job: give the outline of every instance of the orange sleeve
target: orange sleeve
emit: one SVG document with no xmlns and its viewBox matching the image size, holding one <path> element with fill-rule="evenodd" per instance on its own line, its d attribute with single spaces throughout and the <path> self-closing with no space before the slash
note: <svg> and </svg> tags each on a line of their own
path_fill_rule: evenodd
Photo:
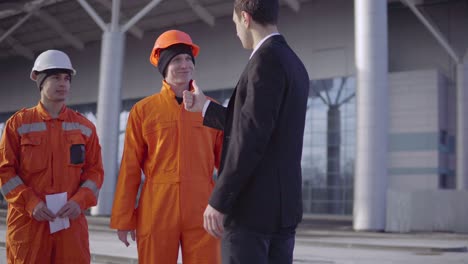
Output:
<svg viewBox="0 0 468 264">
<path fill-rule="evenodd" d="M 19 211 L 32 216 L 32 211 L 41 200 L 30 187 L 26 186 L 18 173 L 19 168 L 20 144 L 20 137 L 17 131 L 17 127 L 13 119 L 9 119 L 6 123 L 0 142 L 0 190 L 8 203 Z"/>
<path fill-rule="evenodd" d="M 142 122 L 137 111 L 135 105 L 130 112 L 127 124 L 124 147 L 118 179 L 115 194 L 110 222 L 110 227 L 114 229 L 125 230 L 132 230 L 136 229 L 136 214 L 135 205 L 138 191 L 141 181 L 142 170 L 147 151 L 147 147 L 142 135 Z"/>
<path fill-rule="evenodd" d="M 85 150 L 85 163 L 83 167 L 83 171 L 81 175 L 81 186 L 78 190 L 70 199 L 78 203 L 83 211 L 97 204 L 98 195 L 104 180 L 104 174 L 102 160 L 101 149 L 95 127 L 91 123 L 86 126 L 91 126 L 92 132 L 88 139 L 86 143 Z"/>
</svg>

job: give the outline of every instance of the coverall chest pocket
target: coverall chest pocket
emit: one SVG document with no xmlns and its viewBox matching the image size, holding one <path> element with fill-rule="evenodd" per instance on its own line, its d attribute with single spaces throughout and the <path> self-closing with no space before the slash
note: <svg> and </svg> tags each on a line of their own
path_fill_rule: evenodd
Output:
<svg viewBox="0 0 468 264">
<path fill-rule="evenodd" d="M 67 144 L 67 161 L 69 165 L 69 166 L 81 168 L 84 164 L 86 156 L 85 141 L 82 135 L 80 134 L 70 134 L 66 136 Z"/>
<path fill-rule="evenodd" d="M 22 137 L 20 142 L 21 148 L 20 166 L 22 170 L 28 173 L 34 173 L 39 172 L 47 168 L 48 164 L 49 154 L 46 146 L 45 137 L 37 135 L 35 136 L 27 135 Z"/>
<path fill-rule="evenodd" d="M 190 163 L 191 177 L 194 180 L 206 181 L 207 177 L 209 178 L 214 168 L 215 160 L 215 150 L 216 134 L 214 134 L 213 130 L 204 126 L 201 122 L 193 121 L 191 124 L 189 133 L 191 139 L 190 143 L 190 147 L 187 151 L 192 158 L 187 161 Z"/>
<path fill-rule="evenodd" d="M 151 122 L 148 127 L 146 135 L 146 139 L 148 143 L 149 156 L 152 157 L 153 169 L 158 176 L 159 180 L 166 183 L 166 180 L 160 178 L 164 174 L 176 172 L 178 161 L 178 133 L 176 121 L 167 121 L 165 122 Z"/>
</svg>

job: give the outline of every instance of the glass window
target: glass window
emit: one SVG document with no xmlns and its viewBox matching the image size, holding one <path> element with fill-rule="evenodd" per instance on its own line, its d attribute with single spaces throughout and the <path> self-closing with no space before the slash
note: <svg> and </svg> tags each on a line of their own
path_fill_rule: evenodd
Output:
<svg viewBox="0 0 468 264">
<path fill-rule="evenodd" d="M 301 163 L 303 168 L 303 201 L 305 213 L 320 214 L 352 214 L 353 186 L 354 173 L 356 112 L 355 93 L 355 77 L 340 77 L 323 80 L 311 80 L 306 120 L 306 125 L 304 133 L 304 143 L 303 154 Z"/>
</svg>

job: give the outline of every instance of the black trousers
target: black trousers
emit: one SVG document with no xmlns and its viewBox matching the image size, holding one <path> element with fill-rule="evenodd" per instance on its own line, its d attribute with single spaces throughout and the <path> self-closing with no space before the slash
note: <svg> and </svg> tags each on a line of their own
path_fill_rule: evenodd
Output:
<svg viewBox="0 0 468 264">
<path fill-rule="evenodd" d="M 277 232 L 268 234 L 257 232 L 238 227 L 231 228 L 229 227 L 225 227 L 224 234 L 222 238 L 221 244 L 222 264 L 293 264 L 293 253 L 295 242 L 295 227 L 281 229 Z"/>
</svg>

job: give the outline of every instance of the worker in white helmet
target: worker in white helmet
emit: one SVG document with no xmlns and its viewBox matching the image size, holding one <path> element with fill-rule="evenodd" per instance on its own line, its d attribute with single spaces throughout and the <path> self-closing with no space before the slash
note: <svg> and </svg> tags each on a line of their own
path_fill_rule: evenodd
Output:
<svg viewBox="0 0 468 264">
<path fill-rule="evenodd" d="M 76 73 L 68 56 L 63 52 L 56 50 L 48 50 L 38 55 L 29 77 L 35 81 L 40 92 L 40 102 L 34 107 L 18 111 L 7 121 L 0 143 L 0 189 L 8 204 L 6 243 L 7 263 L 11 264 L 22 263 L 90 263 L 90 255 L 87 223 L 83 211 L 96 204 L 99 191 L 103 181 L 103 172 L 100 146 L 94 125 L 82 115 L 66 107 L 65 102 L 69 94 L 72 77 Z M 48 199 L 59 193 L 66 197 L 64 205 L 55 210 L 51 208 Z M 57 231 L 49 223 L 60 218 L 70 223 L 68 228 Z"/>
</svg>

